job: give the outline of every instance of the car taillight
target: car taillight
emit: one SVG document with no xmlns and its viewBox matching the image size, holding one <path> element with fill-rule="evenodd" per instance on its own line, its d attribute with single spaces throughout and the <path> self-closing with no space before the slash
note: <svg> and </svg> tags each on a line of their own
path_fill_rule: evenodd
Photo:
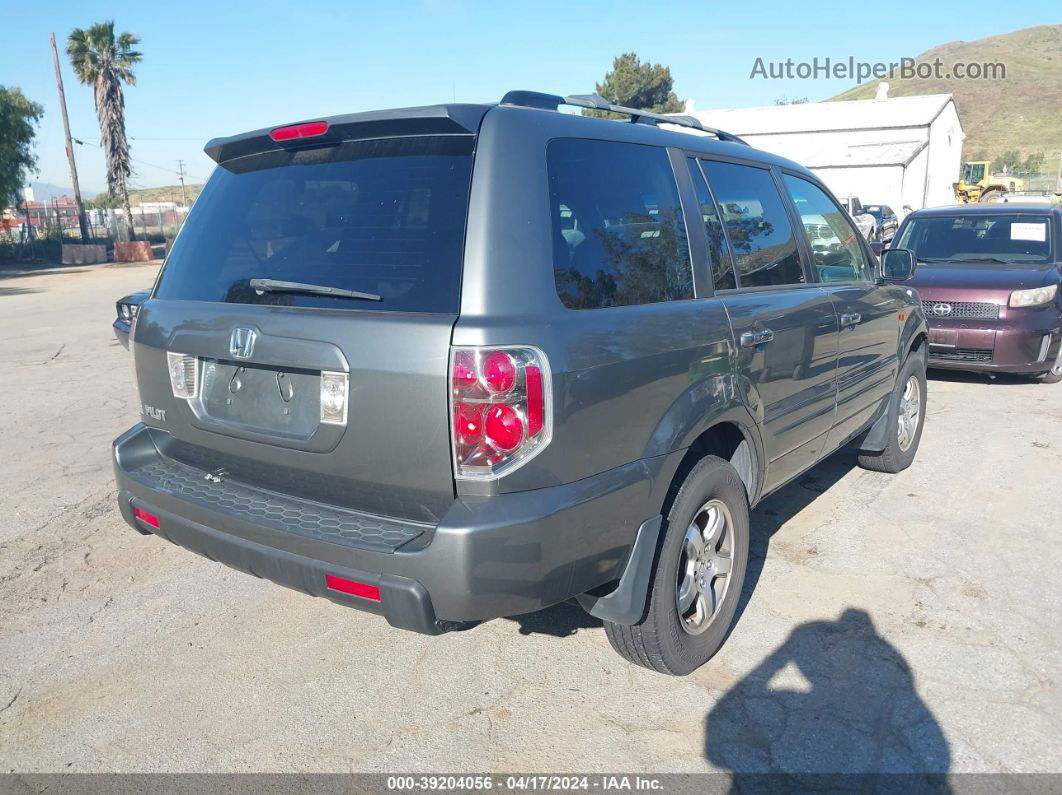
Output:
<svg viewBox="0 0 1062 795">
<path fill-rule="evenodd" d="M 198 361 L 196 357 L 172 352 L 167 352 L 167 361 L 173 395 L 178 398 L 188 400 L 194 399 L 197 395 L 198 383 Z"/>
<path fill-rule="evenodd" d="M 348 373 L 342 372 L 322 371 L 320 387 L 320 423 L 345 426 L 347 422 L 348 384 Z"/>
<path fill-rule="evenodd" d="M 543 449 L 549 443 L 552 431 L 550 373 L 545 355 L 536 348 L 515 346 L 483 348 L 466 347 L 452 348 L 450 362 L 451 425 L 456 477 L 464 479 L 494 479 L 521 465 Z"/>
<path fill-rule="evenodd" d="M 316 137 L 326 134 L 329 128 L 328 122 L 324 121 L 314 121 L 277 128 L 270 132 L 270 136 L 272 140 L 277 142 L 295 140 L 306 138 Z"/>
</svg>

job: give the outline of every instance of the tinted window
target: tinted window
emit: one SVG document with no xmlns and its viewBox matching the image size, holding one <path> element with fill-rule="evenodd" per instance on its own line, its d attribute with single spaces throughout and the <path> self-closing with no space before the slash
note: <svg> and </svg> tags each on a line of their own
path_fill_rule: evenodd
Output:
<svg viewBox="0 0 1062 795">
<path fill-rule="evenodd" d="M 217 167 L 167 259 L 156 294 L 161 298 L 221 302 L 403 311 L 454 312 L 458 310 L 463 238 L 471 169 L 472 137 L 386 139 L 345 143 L 333 147 L 273 152 L 234 160 Z M 372 302 L 288 293 L 258 293 L 248 285 L 254 277 L 330 286 L 381 295 L 382 301 Z"/>
<path fill-rule="evenodd" d="M 731 258 L 715 203 L 696 159 L 688 158 L 689 165 L 708 241 L 709 264 L 713 274 L 715 290 L 732 289 L 736 287 Z"/>
<path fill-rule="evenodd" d="M 1016 263 L 1043 262 L 1050 258 L 1051 239 L 1049 217 L 1029 214 L 1012 214 L 988 215 L 969 215 L 916 217 L 909 220 L 900 239 L 894 246 L 911 249 L 919 259 L 940 262 L 957 262 L 999 259 Z"/>
<path fill-rule="evenodd" d="M 871 270 L 866 256 L 860 242 L 860 234 L 850 221 L 848 215 L 821 189 L 806 180 L 786 174 L 783 178 L 801 219 L 819 277 L 821 282 L 861 280 L 871 280 Z"/>
<path fill-rule="evenodd" d="M 714 161 L 702 161 L 710 185 L 720 207 L 734 255 L 740 287 L 772 286 L 801 283 L 805 281 L 793 231 L 780 196 L 769 171 L 758 168 Z"/>
<path fill-rule="evenodd" d="M 570 308 L 580 309 L 651 303 L 692 298 L 694 293 L 687 237 L 673 172 L 665 149 L 634 144 L 558 138 L 547 148 L 556 288 L 563 303 Z"/>
</svg>

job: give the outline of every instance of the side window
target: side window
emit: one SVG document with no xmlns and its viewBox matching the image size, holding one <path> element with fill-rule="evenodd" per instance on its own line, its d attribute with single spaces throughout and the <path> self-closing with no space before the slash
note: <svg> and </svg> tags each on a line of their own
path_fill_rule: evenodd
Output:
<svg viewBox="0 0 1062 795">
<path fill-rule="evenodd" d="M 716 206 L 696 158 L 690 157 L 688 162 L 708 241 L 709 265 L 713 276 L 715 290 L 734 289 L 736 285 L 730 254 Z"/>
<path fill-rule="evenodd" d="M 556 139 L 546 147 L 553 234 L 554 270 L 557 292 L 565 306 L 574 309 L 590 309 L 694 298 L 690 253 L 674 175 L 667 153 L 663 148 L 634 144 L 576 139 Z"/>
<path fill-rule="evenodd" d="M 761 168 L 707 160 L 702 163 L 710 185 L 720 207 L 734 254 L 739 287 L 775 286 L 804 283 L 805 279 L 792 227 L 780 196 L 769 171 Z"/>
<path fill-rule="evenodd" d="M 783 179 L 800 215 L 820 281 L 825 282 L 864 280 L 871 280 L 871 269 L 859 240 L 860 234 L 843 210 L 819 187 L 804 179 L 786 174 Z"/>
</svg>

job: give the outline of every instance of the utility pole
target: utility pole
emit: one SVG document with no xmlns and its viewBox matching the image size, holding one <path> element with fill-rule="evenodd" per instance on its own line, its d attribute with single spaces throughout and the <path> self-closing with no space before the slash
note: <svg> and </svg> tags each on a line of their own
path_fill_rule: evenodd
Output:
<svg viewBox="0 0 1062 795">
<path fill-rule="evenodd" d="M 82 243 L 89 243 L 89 237 L 79 185 L 66 105 L 65 96 L 57 52 L 54 32 L 49 35 L 56 77 L 59 99 L 65 134 L 66 153 L 68 158 L 77 213 Z"/>
<path fill-rule="evenodd" d="M 185 188 L 183 160 L 178 160 L 179 172 L 179 179 L 182 190 L 182 206 L 187 207 L 187 202 Z"/>
</svg>

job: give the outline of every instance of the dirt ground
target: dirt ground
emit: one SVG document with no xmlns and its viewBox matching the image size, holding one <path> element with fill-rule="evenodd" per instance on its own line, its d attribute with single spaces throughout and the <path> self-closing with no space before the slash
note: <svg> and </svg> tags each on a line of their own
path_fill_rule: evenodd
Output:
<svg viewBox="0 0 1062 795">
<path fill-rule="evenodd" d="M 1062 544 L 1062 388 L 1014 379 L 932 374 L 926 430 L 915 466 L 897 477 L 862 471 L 843 450 L 759 506 L 753 515 L 753 551 L 742 613 L 729 643 L 713 662 L 681 680 L 630 667 L 611 651 L 600 624 L 570 605 L 435 638 L 393 631 L 381 620 L 257 580 L 127 528 L 115 509 L 110 440 L 138 420 L 131 360 L 110 329 L 116 298 L 152 283 L 154 267 L 136 266 L 0 278 L 0 483 L 0 771 L 465 771 L 811 771 L 1062 772 Z"/>
</svg>

